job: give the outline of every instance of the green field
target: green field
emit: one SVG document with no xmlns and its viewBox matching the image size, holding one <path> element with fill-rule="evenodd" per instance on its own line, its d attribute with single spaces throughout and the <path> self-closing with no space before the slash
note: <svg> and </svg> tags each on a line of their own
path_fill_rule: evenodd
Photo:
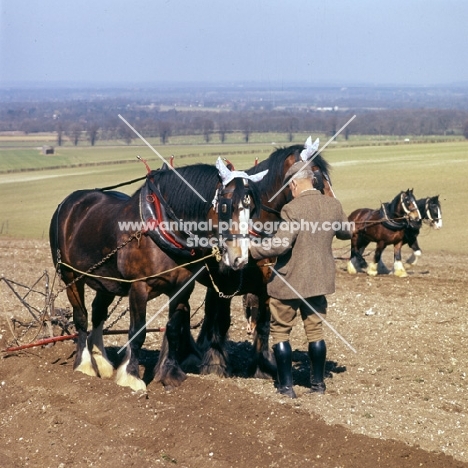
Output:
<svg viewBox="0 0 468 468">
<path fill-rule="evenodd" d="M 468 142 L 464 142 L 384 144 L 367 139 L 360 147 L 356 141 L 353 145 L 342 143 L 331 144 L 322 155 L 331 163 L 333 187 L 347 214 L 360 207 L 378 208 L 381 202 L 390 201 L 399 191 L 413 188 L 417 198 L 439 194 L 443 211 L 443 229 L 437 232 L 424 227 L 420 236 L 420 244 L 424 251 L 441 251 L 467 253 L 465 208 L 468 204 Z M 145 175 L 145 166 L 136 160 L 137 154 L 149 161 L 151 168 L 155 169 L 161 166 L 159 158 L 146 146 L 131 145 L 127 146 L 67 147 L 59 148 L 55 155 L 43 156 L 37 149 L 9 148 L 0 148 L 0 237 L 47 239 L 49 223 L 52 213 L 65 196 L 77 189 L 101 187 L 114 184 Z M 264 160 L 273 150 L 275 145 L 260 142 L 253 144 L 209 144 L 156 146 L 157 150 L 166 158 L 175 155 L 175 165 L 179 166 L 201 161 L 213 164 L 219 154 L 234 162 L 236 168 L 241 169 L 252 166 L 256 157 Z M 122 189 L 125 193 L 132 193 L 140 185 L 136 184 Z M 279 142 L 278 146 L 287 146 L 287 142 Z"/>
</svg>

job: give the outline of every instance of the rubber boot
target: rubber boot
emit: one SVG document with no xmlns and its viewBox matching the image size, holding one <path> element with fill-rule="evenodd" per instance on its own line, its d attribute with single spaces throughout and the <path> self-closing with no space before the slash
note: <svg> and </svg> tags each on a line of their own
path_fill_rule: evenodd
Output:
<svg viewBox="0 0 468 468">
<path fill-rule="evenodd" d="M 290 342 L 286 341 L 275 344 L 273 348 L 277 366 L 277 374 L 278 382 L 277 393 L 282 394 L 294 399 L 296 395 L 293 388 L 292 369 L 292 351 Z"/>
<path fill-rule="evenodd" d="M 326 344 L 324 340 L 309 343 L 308 352 L 310 360 L 311 366 L 311 388 L 309 393 L 318 393 L 322 394 L 325 393 L 326 387 L 324 382 L 324 378 L 326 358 Z"/>
</svg>

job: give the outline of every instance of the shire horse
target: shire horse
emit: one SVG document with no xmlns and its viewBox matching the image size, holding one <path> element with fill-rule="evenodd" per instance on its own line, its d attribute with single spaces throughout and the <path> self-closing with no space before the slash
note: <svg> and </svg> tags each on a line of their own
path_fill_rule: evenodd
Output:
<svg viewBox="0 0 468 468">
<path fill-rule="evenodd" d="M 406 228 L 403 241 L 403 245 L 407 244 L 412 249 L 412 253 L 405 263 L 406 268 L 409 268 L 415 265 L 422 253 L 418 243 L 418 236 L 422 227 L 423 222 L 427 224 L 433 229 L 437 230 L 442 228 L 442 213 L 439 199 L 439 195 L 436 196 L 423 198 L 416 201 L 419 210 L 421 215 L 421 221 L 412 226 Z"/>
<path fill-rule="evenodd" d="M 210 277 L 206 282 L 207 288 L 205 300 L 205 318 L 197 342 L 203 354 L 200 370 L 202 374 L 213 373 L 223 377 L 229 376 L 231 371 L 228 354 L 226 350 L 226 341 L 230 325 L 230 303 L 234 296 L 256 296 L 255 304 L 256 322 L 253 331 L 253 350 L 247 373 L 252 376 L 263 378 L 276 377 L 276 365 L 269 349 L 269 330 L 270 314 L 268 306 L 267 283 L 272 273 L 268 266 L 274 259 L 255 260 L 250 256 L 248 264 L 242 271 L 226 271 L 214 270 L 210 272 Z M 281 221 L 280 212 L 283 206 L 293 198 L 288 186 L 284 187 L 284 177 L 291 165 L 300 160 L 307 161 L 314 160 L 310 163 L 321 189 L 327 194 L 333 197 L 329 175 L 329 165 L 317 152 L 319 142 L 317 140 L 312 144 L 310 137 L 305 144 L 276 149 L 266 160 L 257 163 L 245 172 L 249 174 L 256 174 L 262 171 L 268 170 L 267 176 L 257 183 L 261 196 L 261 209 L 252 220 L 251 234 L 256 237 L 271 236 L 275 233 L 255 226 L 273 226 Z M 218 286 L 224 283 L 224 288 Z"/>
<path fill-rule="evenodd" d="M 125 348 L 125 357 L 117 370 L 115 380 L 120 386 L 127 386 L 136 391 L 146 389 L 146 383 L 139 377 L 139 355 L 146 336 L 146 309 L 148 301 L 162 294 L 170 296 L 169 317 L 159 360 L 155 370 L 155 379 L 167 387 L 178 386 L 186 377 L 179 363 L 198 352 L 190 333 L 190 315 L 189 297 L 194 288 L 193 277 L 203 265 L 200 260 L 222 271 L 226 269 L 241 270 L 248 262 L 248 229 L 240 230 L 254 208 L 258 195 L 254 184 L 249 184 L 247 179 L 235 177 L 224 184 L 216 167 L 205 164 L 196 164 L 175 170 L 168 168 L 148 172 L 145 183 L 131 196 L 103 189 L 79 190 L 69 195 L 58 207 L 53 215 L 50 226 L 50 244 L 54 264 L 66 286 L 66 292 L 73 309 L 73 318 L 78 334 L 74 370 L 93 376 L 111 378 L 115 370 L 107 357 L 103 342 L 103 327 L 108 315 L 108 308 L 116 296 L 128 296 L 130 312 L 129 340 Z M 218 225 L 218 211 L 225 211 L 225 218 L 233 222 L 224 232 L 222 261 L 211 256 L 211 245 L 218 245 L 217 230 L 210 227 Z M 85 304 L 84 290 L 85 284 L 96 292 L 92 305 L 92 332 L 88 335 L 88 314 Z M 204 239 L 209 246 L 196 245 L 197 240 Z M 222 167 L 223 163 L 218 159 L 217 166 Z"/>
<path fill-rule="evenodd" d="M 394 245 L 394 256 L 393 275 L 400 277 L 406 277 L 407 273 L 401 260 L 401 248 L 403 244 L 406 229 L 417 227 L 421 217 L 416 200 L 413 194 L 413 189 L 399 192 L 391 202 L 382 204 L 381 208 L 377 210 L 366 208 L 357 209 L 349 215 L 348 220 L 355 224 L 351 240 L 351 254 L 347 266 L 348 273 L 356 274 L 358 270 L 365 270 L 369 276 L 374 276 L 378 274 L 378 265 L 381 260 L 381 255 L 387 245 Z M 363 256 L 364 251 L 370 242 L 376 242 L 376 246 L 373 261 L 368 265 Z"/>
</svg>

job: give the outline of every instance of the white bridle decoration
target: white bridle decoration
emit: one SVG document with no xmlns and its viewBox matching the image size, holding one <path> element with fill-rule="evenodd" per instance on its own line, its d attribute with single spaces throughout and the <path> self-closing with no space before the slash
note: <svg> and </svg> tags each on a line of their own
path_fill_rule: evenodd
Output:
<svg viewBox="0 0 468 468">
<path fill-rule="evenodd" d="M 222 181 L 223 187 L 224 187 L 235 178 L 240 178 L 247 179 L 253 182 L 257 182 L 263 179 L 268 172 L 268 170 L 263 171 L 256 174 L 250 175 L 243 171 L 236 171 L 238 170 L 231 171 L 225 164 L 220 156 L 215 163 Z"/>
<path fill-rule="evenodd" d="M 302 161 L 308 161 L 314 154 L 318 149 L 319 147 L 319 138 L 317 138 L 312 144 L 312 138 L 313 137 L 309 136 L 306 141 L 304 146 L 304 150 L 300 153 L 300 157 Z"/>
</svg>

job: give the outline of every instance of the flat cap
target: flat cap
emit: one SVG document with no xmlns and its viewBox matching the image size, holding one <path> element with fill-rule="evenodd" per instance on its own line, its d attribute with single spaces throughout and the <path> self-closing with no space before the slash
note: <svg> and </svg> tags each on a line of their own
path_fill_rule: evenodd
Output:
<svg viewBox="0 0 468 468">
<path fill-rule="evenodd" d="M 294 176 L 299 173 L 301 173 L 300 178 L 312 178 L 314 175 L 310 165 L 303 161 L 298 161 L 291 166 L 287 172 L 284 178 L 284 183 L 289 183 L 289 180 Z"/>
</svg>

